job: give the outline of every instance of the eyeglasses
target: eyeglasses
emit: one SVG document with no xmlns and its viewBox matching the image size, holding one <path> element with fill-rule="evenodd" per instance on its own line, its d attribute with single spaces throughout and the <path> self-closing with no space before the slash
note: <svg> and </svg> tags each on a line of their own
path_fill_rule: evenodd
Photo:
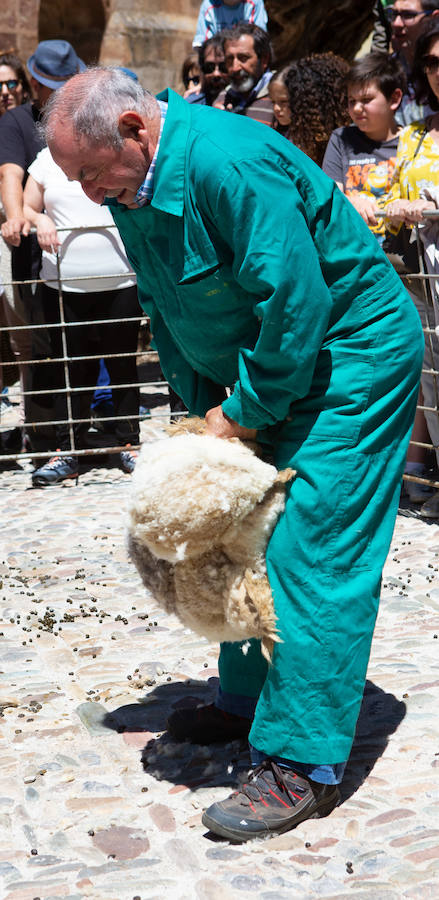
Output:
<svg viewBox="0 0 439 900">
<path fill-rule="evenodd" d="M 390 6 L 385 9 L 385 14 L 389 22 L 394 22 L 399 16 L 403 22 L 410 21 L 417 17 L 431 15 L 433 11 L 432 9 L 428 10 L 423 9 L 422 11 L 408 10 L 404 10 L 396 9 L 392 6 Z"/>
<path fill-rule="evenodd" d="M 208 75 L 209 74 L 213 74 L 217 67 L 219 71 L 224 74 L 228 71 L 226 67 L 225 62 L 206 62 L 203 66 L 203 73 Z"/>
<path fill-rule="evenodd" d="M 200 76 L 196 75 L 194 75 L 188 77 L 188 82 L 194 84 L 194 85 L 198 85 L 200 82 Z"/>
<path fill-rule="evenodd" d="M 6 85 L 9 91 L 11 91 L 16 90 L 20 83 L 18 79 L 7 79 L 9 80 L 0 81 L 0 90 L 2 90 L 4 85 Z"/>
<path fill-rule="evenodd" d="M 434 55 L 429 55 L 424 57 L 422 61 L 422 66 L 424 73 L 429 73 L 434 74 L 439 68 L 439 57 Z"/>
</svg>

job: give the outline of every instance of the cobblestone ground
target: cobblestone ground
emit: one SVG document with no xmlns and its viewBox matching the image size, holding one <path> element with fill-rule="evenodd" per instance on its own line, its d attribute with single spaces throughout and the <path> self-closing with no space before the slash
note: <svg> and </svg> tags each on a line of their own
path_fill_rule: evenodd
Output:
<svg viewBox="0 0 439 900">
<path fill-rule="evenodd" d="M 0 879 L 2 900 L 119 900 L 172 898 L 289 900 L 314 897 L 383 900 L 439 898 L 439 749 L 437 716 L 439 676 L 439 527 L 400 514 L 385 572 L 382 601 L 356 740 L 344 783 L 342 805 L 326 819 L 307 822 L 282 837 L 239 846 L 208 837 L 201 823 L 202 808 L 226 795 L 238 769 L 248 765 L 246 746 L 238 742 L 213 748 L 175 744 L 163 733 L 168 712 L 184 704 L 201 702 L 212 695 L 217 681 L 216 649 L 152 605 L 127 557 L 124 544 L 124 510 L 130 477 L 115 468 L 90 468 L 74 483 L 43 490 L 31 490 L 29 463 L 0 473 L 0 500 L 2 529 L 0 611 Z"/>
</svg>

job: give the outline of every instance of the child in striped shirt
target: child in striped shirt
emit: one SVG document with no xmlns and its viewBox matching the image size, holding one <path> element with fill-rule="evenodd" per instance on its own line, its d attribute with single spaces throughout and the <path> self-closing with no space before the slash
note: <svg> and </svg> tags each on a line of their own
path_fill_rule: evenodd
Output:
<svg viewBox="0 0 439 900">
<path fill-rule="evenodd" d="M 194 47 L 201 46 L 205 41 L 224 29 L 243 21 L 257 25 L 266 31 L 267 24 L 267 15 L 263 0 L 243 0 L 243 2 L 236 2 L 236 0 L 202 0 L 198 18 L 196 34 L 193 43 Z"/>
</svg>

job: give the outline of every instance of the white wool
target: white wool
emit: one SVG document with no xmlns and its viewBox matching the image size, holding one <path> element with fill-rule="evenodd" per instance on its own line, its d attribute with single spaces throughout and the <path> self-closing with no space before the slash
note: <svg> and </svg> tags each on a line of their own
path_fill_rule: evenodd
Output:
<svg viewBox="0 0 439 900">
<path fill-rule="evenodd" d="M 186 546 L 187 548 L 187 543 L 186 541 L 177 545 L 176 550 L 176 561 L 180 561 L 184 560 L 185 556 Z"/>
<path fill-rule="evenodd" d="M 247 655 L 250 645 L 247 638 L 256 637 L 262 638 L 262 651 L 269 660 L 273 643 L 278 639 L 272 597 L 265 564 L 265 552 L 268 539 L 284 507 L 286 482 L 295 474 L 288 470 L 279 476 L 275 467 L 257 458 L 251 449 L 237 440 L 226 441 L 206 434 L 188 432 L 144 446 L 137 462 L 132 481 L 129 515 L 130 552 L 145 585 L 159 604 L 168 612 L 174 612 L 185 626 L 213 641 L 242 641 L 242 654 Z"/>
<path fill-rule="evenodd" d="M 191 555 L 190 534 L 197 535 L 197 547 L 202 532 L 211 521 L 220 519 L 224 530 L 241 521 L 263 498 L 276 479 L 277 469 L 256 457 L 251 450 L 239 442 L 227 441 L 208 435 L 184 434 L 143 446 L 133 474 L 130 509 L 135 537 L 148 545 L 151 551 L 173 563 Z M 181 494 L 184 489 L 184 510 Z"/>
<path fill-rule="evenodd" d="M 207 435 L 186 434 L 148 444 L 144 444 L 138 458 L 132 480 L 133 495 L 138 497 L 138 492 L 145 490 L 152 493 L 157 485 L 161 490 L 165 479 L 174 473 L 180 475 L 188 466 L 192 470 L 198 466 L 203 474 L 217 470 L 239 469 L 245 484 L 252 484 L 253 489 L 264 493 L 275 480 L 277 473 L 275 468 L 257 458 L 250 449 L 241 444 Z"/>
</svg>

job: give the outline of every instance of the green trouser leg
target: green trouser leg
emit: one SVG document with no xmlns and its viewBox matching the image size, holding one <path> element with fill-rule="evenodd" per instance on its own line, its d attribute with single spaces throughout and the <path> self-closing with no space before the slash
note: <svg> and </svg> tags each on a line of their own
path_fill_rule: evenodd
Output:
<svg viewBox="0 0 439 900">
<path fill-rule="evenodd" d="M 351 467 L 345 457 L 344 473 L 336 489 L 332 490 L 323 504 L 317 501 L 327 481 L 328 469 L 345 455 L 337 451 L 328 452 L 319 478 L 315 477 L 313 486 L 304 479 L 297 479 L 290 493 L 285 511 L 274 532 L 267 551 L 267 565 L 282 642 L 274 646 L 272 664 L 267 668 L 256 644 L 245 657 L 240 643 L 222 645 L 219 665 L 221 690 L 229 695 L 259 696 L 250 737 L 250 743 L 265 754 L 310 763 L 338 763 L 348 758 L 361 702 L 380 592 L 381 569 L 391 540 L 404 458 L 397 444 L 390 448 L 386 478 L 382 477 L 381 460 L 365 458 L 361 467 L 358 454 L 354 452 Z M 350 523 L 345 516 L 338 535 L 334 537 L 335 521 L 329 525 L 330 503 L 335 501 L 336 511 L 341 517 L 341 506 L 350 502 L 357 473 L 362 475 L 360 504 L 371 511 L 370 531 L 365 535 L 354 506 Z M 313 504 L 314 516 L 307 515 L 311 542 L 303 541 L 304 528 L 298 524 L 313 494 L 317 493 Z M 316 462 L 321 455 L 316 444 Z"/>
<path fill-rule="evenodd" d="M 343 422 L 346 430 L 329 436 L 317 427 L 306 436 L 298 436 L 297 418 L 280 428 L 274 448 L 276 465 L 280 468 L 290 465 L 298 471 L 287 499 L 286 508 L 275 529 L 267 550 L 267 566 L 282 643 L 277 644 L 258 700 L 249 742 L 266 756 L 276 756 L 311 764 L 338 763 L 349 757 L 362 697 L 380 591 L 381 572 L 390 544 L 397 508 L 402 473 L 415 410 L 423 348 L 416 310 L 402 301 L 401 314 L 407 322 L 408 340 L 401 345 L 401 331 L 381 328 L 375 355 L 371 355 L 371 380 L 360 385 L 356 365 L 352 370 L 351 381 L 345 377 L 348 392 L 352 380 L 358 397 L 358 414 L 351 407 Z M 261 662 L 257 654 L 243 656 L 240 643 L 222 647 L 220 667 L 222 690 L 240 695 L 256 690 L 261 681 Z"/>
<path fill-rule="evenodd" d="M 217 705 L 225 709 L 229 712 L 246 716 L 253 718 L 255 705 L 261 691 L 267 675 L 267 662 L 261 654 L 259 640 L 251 639 L 250 641 L 233 643 L 229 642 L 222 643 L 218 664 L 221 690 Z"/>
</svg>

